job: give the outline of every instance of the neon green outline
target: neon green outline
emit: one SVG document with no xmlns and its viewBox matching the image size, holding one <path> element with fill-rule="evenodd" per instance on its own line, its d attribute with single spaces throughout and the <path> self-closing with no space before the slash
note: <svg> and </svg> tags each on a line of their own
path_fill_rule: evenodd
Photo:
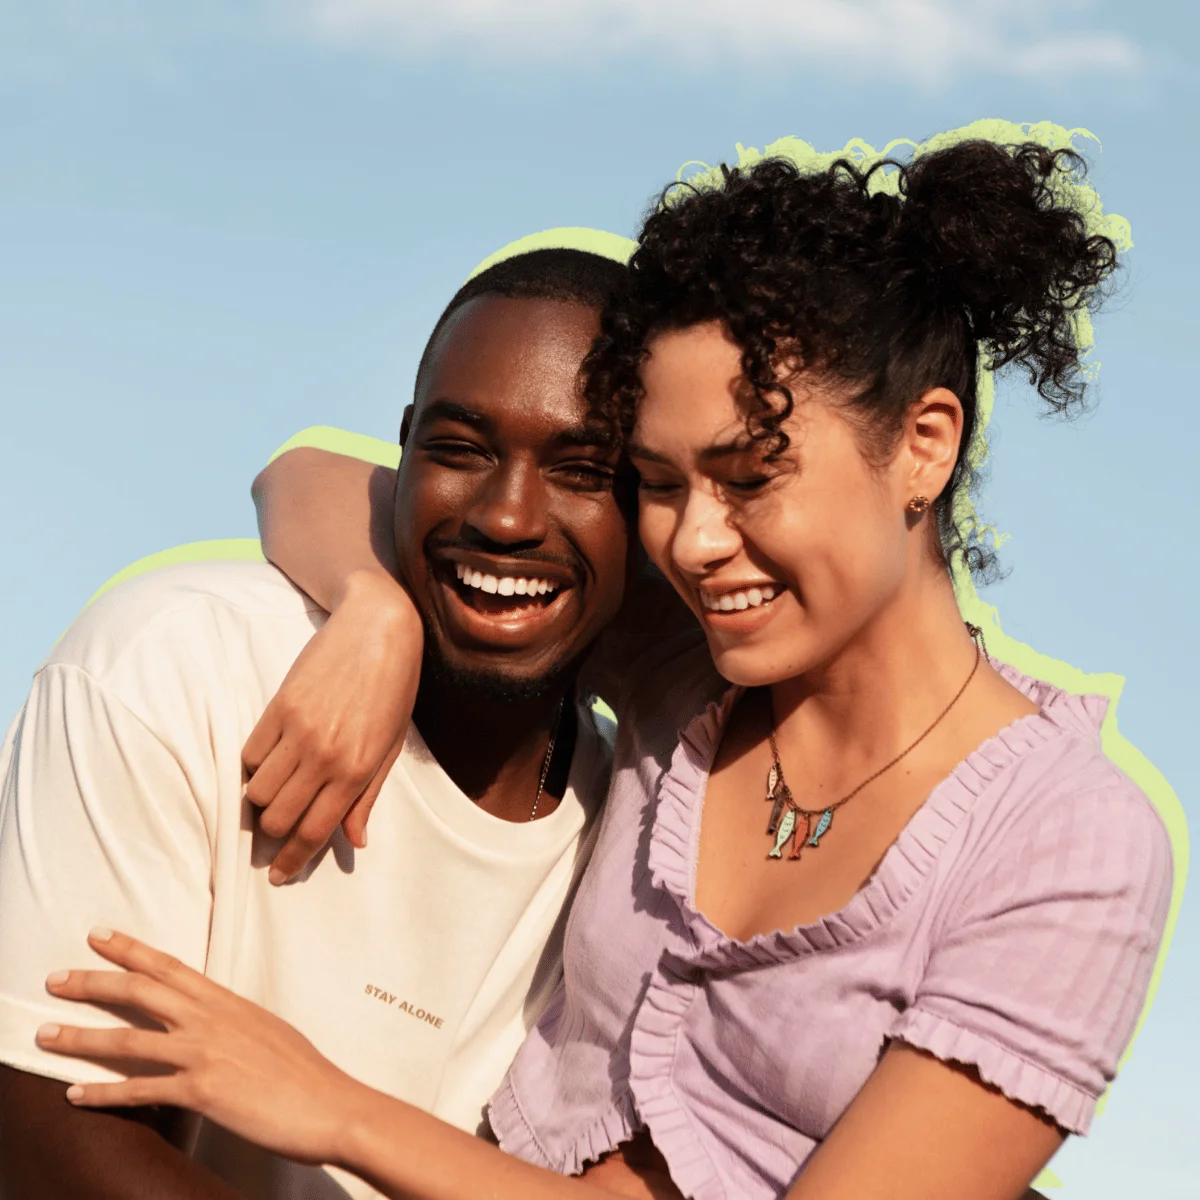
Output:
<svg viewBox="0 0 1200 1200">
<path fill-rule="evenodd" d="M 1185 812 L 1173 789 L 1159 771 L 1118 729 L 1117 709 L 1125 678 L 1111 673 L 1089 674 L 1004 634 L 997 609 L 981 600 L 967 572 L 955 572 L 955 584 L 964 617 L 984 629 L 989 653 L 1019 670 L 1075 694 L 1092 693 L 1106 696 L 1111 702 L 1100 732 L 1105 753 L 1151 799 L 1169 834 L 1174 856 L 1174 884 L 1168 918 L 1150 986 L 1134 1035 L 1140 1030 L 1155 996 L 1178 918 L 1190 860 L 1190 845 Z M 1099 141 L 1085 129 L 1068 129 L 1051 123 L 1019 124 L 998 120 L 981 120 L 918 143 L 899 138 L 877 150 L 861 139 L 852 139 L 840 151 L 820 152 L 795 136 L 769 143 L 764 151 L 737 145 L 737 166 L 748 166 L 765 157 L 785 157 L 807 170 L 820 170 L 842 156 L 866 166 L 904 146 L 917 156 L 968 138 L 985 138 L 1005 145 L 1033 139 L 1053 149 L 1072 148 L 1077 137 Z M 637 243 L 613 233 L 582 227 L 560 227 L 521 237 L 482 261 L 467 278 L 514 254 L 541 248 L 564 247 L 588 250 L 625 262 Z M 92 599 L 124 580 L 173 563 L 219 559 L 264 560 L 257 538 L 193 542 L 142 558 L 107 580 Z M 289 438 L 267 461 L 297 447 L 314 447 L 395 468 L 401 456 L 397 444 L 328 426 L 312 426 Z M 1104 213 L 1097 192 L 1087 183 L 1063 181 L 1064 196 L 1086 214 L 1089 232 L 1106 234 L 1124 251 L 1133 246 L 1130 225 L 1123 217 Z M 986 431 L 994 404 L 994 380 L 989 372 L 981 371 L 979 386 L 979 428 L 970 456 L 977 466 L 987 457 Z M 720 170 L 692 161 L 680 168 L 676 178 L 697 187 L 720 186 Z M 980 524 L 972 499 L 965 497 L 956 516 L 998 545 L 1005 539 L 994 528 Z M 1074 334 L 1086 357 L 1094 346 L 1094 332 L 1087 312 L 1078 314 Z M 1061 1188 L 1059 1177 L 1047 1167 L 1034 1182 L 1035 1188 Z M 895 191 L 895 174 L 881 172 L 874 177 L 877 188 Z M 1088 361 L 1085 369 L 1094 376 L 1100 363 Z M 1129 1061 L 1133 1038 L 1120 1063 Z"/>
<path fill-rule="evenodd" d="M 560 248 L 584 250 L 625 263 L 636 247 L 636 241 L 610 232 L 584 227 L 557 227 L 528 235 L 511 242 L 486 258 L 473 269 L 468 278 L 472 278 L 497 263 L 518 254 L 540 249 Z"/>
</svg>

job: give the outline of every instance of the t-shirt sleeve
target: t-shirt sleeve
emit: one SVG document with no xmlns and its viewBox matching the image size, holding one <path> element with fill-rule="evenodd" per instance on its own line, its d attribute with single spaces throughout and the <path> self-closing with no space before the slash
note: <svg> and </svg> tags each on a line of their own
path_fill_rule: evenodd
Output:
<svg viewBox="0 0 1200 1200">
<path fill-rule="evenodd" d="M 890 1036 L 947 1060 L 974 1066 L 984 1081 L 1020 1103 L 1046 1112 L 1064 1131 L 1086 1133 L 1097 1104 L 1131 1038 L 1147 994 L 1170 903 L 1173 867 L 1170 840 L 1150 801 L 1111 765 L 1104 762 L 1073 786 L 1060 788 L 984 839 L 980 853 L 934 931 L 931 952 L 913 1004 L 902 1015 Z"/>
<path fill-rule="evenodd" d="M 44 1052 L 34 1042 L 35 1029 L 45 1021 L 96 1026 L 128 1023 L 119 1013 L 58 999 L 45 991 L 44 980 L 52 970 L 87 967 L 112 968 L 87 947 L 86 934 L 96 924 L 118 929 L 164 949 L 195 968 L 204 969 L 211 909 L 211 854 L 206 825 L 181 764 L 157 735 L 91 676 L 76 666 L 59 663 L 43 667 L 0 755 L 0 1061 L 32 1073 L 72 1081 L 106 1080 L 122 1077 L 93 1064 Z"/>
</svg>

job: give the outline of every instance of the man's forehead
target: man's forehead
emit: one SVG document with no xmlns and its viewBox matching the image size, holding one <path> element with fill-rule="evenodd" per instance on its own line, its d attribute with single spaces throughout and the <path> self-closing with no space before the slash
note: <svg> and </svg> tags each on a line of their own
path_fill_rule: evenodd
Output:
<svg viewBox="0 0 1200 1200">
<path fill-rule="evenodd" d="M 506 434 L 531 434 L 549 443 L 564 447 L 615 449 L 619 438 L 611 424 L 589 413 L 581 399 L 570 397 L 569 404 L 538 396 L 504 397 L 491 392 L 467 398 L 438 395 L 419 401 L 414 415 L 413 430 L 423 431 L 440 424 L 464 426 L 486 437 L 503 439 Z"/>
<path fill-rule="evenodd" d="M 473 364 L 478 369 L 513 369 L 526 360 L 556 363 L 559 369 L 576 373 L 599 330 L 600 309 L 582 303 L 558 299 L 531 297 L 509 297 L 486 294 L 469 299 L 446 319 L 431 343 L 428 357 L 431 373 L 458 372 Z"/>
</svg>

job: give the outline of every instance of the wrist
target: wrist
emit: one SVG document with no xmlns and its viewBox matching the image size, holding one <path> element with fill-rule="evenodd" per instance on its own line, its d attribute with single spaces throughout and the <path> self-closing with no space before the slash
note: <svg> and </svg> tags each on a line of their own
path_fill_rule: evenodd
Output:
<svg viewBox="0 0 1200 1200">
<path fill-rule="evenodd" d="M 387 1150 L 405 1137 L 404 1119 L 409 1110 L 406 1104 L 370 1088 L 347 1076 L 337 1104 L 338 1120 L 327 1165 L 355 1174 L 368 1182 L 376 1183 L 393 1174 L 385 1169 Z"/>
<path fill-rule="evenodd" d="M 382 566 L 354 569 L 342 579 L 332 598 L 331 610 L 336 611 L 344 607 L 366 610 L 386 621 L 392 621 L 420 629 L 420 617 L 412 600 L 404 586 Z"/>
</svg>

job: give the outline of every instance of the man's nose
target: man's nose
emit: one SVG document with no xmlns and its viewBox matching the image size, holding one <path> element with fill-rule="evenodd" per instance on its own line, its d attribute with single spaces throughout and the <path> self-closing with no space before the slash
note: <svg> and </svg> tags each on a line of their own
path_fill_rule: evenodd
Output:
<svg viewBox="0 0 1200 1200">
<path fill-rule="evenodd" d="M 716 496 L 704 489 L 696 488 L 691 490 L 679 516 L 671 546 L 672 557 L 677 567 L 687 575 L 699 576 L 709 573 L 736 555 L 742 546 L 741 536 L 731 519 L 728 507 Z"/>
<path fill-rule="evenodd" d="M 494 544 L 508 546 L 542 543 L 548 534 L 548 503 L 545 488 L 536 464 L 513 463 L 491 472 L 476 491 L 465 521 L 485 539 Z"/>
</svg>

